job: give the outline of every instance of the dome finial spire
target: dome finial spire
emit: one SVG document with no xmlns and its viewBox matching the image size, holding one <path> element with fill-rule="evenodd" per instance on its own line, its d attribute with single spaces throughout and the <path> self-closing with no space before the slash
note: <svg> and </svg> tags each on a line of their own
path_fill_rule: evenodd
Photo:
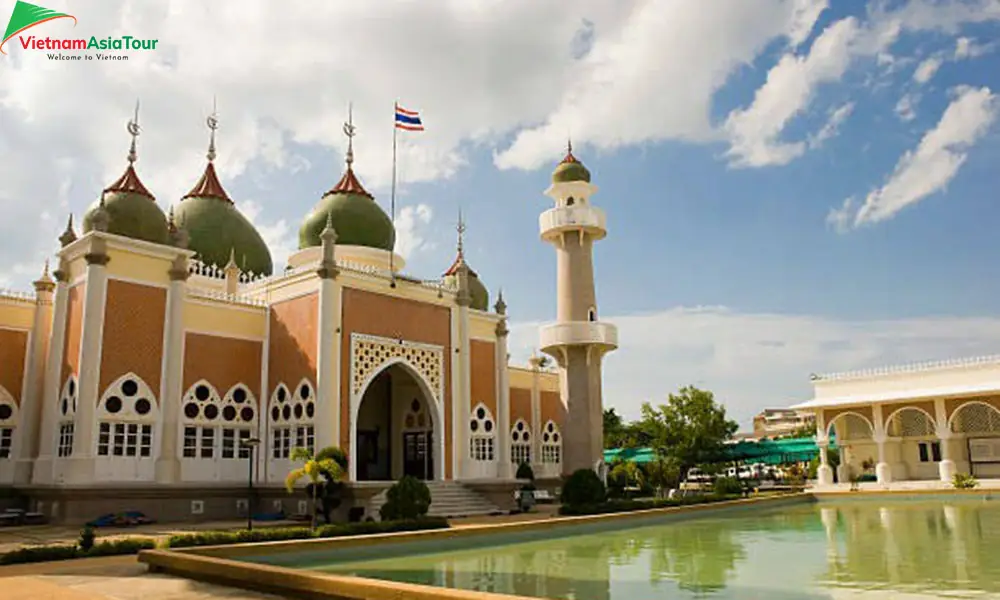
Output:
<svg viewBox="0 0 1000 600">
<path fill-rule="evenodd" d="M 458 221 L 456 229 L 458 235 L 457 244 L 457 252 L 460 260 L 464 259 L 464 234 L 466 230 L 466 226 L 463 217 L 462 211 L 460 206 L 458 214 Z"/>
<path fill-rule="evenodd" d="M 349 103 L 348 114 L 348 120 L 344 124 L 343 131 L 348 140 L 348 148 L 345 157 L 345 161 L 349 170 L 350 170 L 354 161 L 353 148 L 353 138 L 356 134 L 356 128 L 353 123 L 353 116 L 352 103 Z"/>
<path fill-rule="evenodd" d="M 567 138 L 567 154 L 572 154 L 572 143 L 571 138 L 569 135 Z"/>
<path fill-rule="evenodd" d="M 135 107 L 134 117 L 127 123 L 127 130 L 131 137 L 131 143 L 127 161 L 131 164 L 137 161 L 137 149 L 136 142 L 141 130 L 139 123 L 139 100 L 137 99 Z"/>
<path fill-rule="evenodd" d="M 210 141 L 207 156 L 208 162 L 213 162 L 216 157 L 216 149 L 215 144 L 216 130 L 218 129 L 219 125 L 217 110 L 217 99 L 213 95 L 213 109 L 211 115 L 206 119 L 207 126 L 210 130 Z"/>
</svg>

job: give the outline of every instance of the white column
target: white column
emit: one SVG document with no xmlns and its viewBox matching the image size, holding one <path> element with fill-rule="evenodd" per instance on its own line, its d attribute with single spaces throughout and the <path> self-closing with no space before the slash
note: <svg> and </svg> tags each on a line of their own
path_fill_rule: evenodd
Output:
<svg viewBox="0 0 1000 600">
<path fill-rule="evenodd" d="M 155 466 L 155 481 L 161 484 L 171 484 L 179 482 L 181 478 L 178 446 L 180 414 L 183 392 L 183 362 L 184 334 L 183 312 L 186 295 L 186 281 L 189 274 L 185 257 L 177 257 L 169 272 L 171 282 L 167 291 L 166 314 L 164 326 L 164 339 L 163 362 L 159 404 L 161 422 L 159 444 L 159 453 Z"/>
<path fill-rule="evenodd" d="M 887 440 L 886 428 L 881 405 L 874 404 L 872 408 L 874 419 L 874 433 L 873 437 L 877 447 L 878 461 L 876 465 L 876 478 L 878 483 L 884 485 L 888 485 L 892 480 L 891 468 L 886 459 L 885 447 Z"/>
<path fill-rule="evenodd" d="M 509 376 L 507 355 L 508 351 L 508 331 L 506 325 L 506 318 L 498 323 L 497 328 L 496 356 L 497 374 L 497 413 L 499 461 L 498 478 L 503 479 L 509 479 L 513 478 L 511 458 L 511 437 Z"/>
<path fill-rule="evenodd" d="M 463 416 L 461 397 L 462 397 L 460 347 L 461 341 L 458 308 L 453 306 L 450 311 L 450 324 L 451 356 L 445 359 L 450 360 L 451 412 L 450 418 L 452 426 L 452 452 L 451 456 L 452 472 L 452 480 L 461 478 L 461 458 L 463 433 L 469 427 Z"/>
<path fill-rule="evenodd" d="M 460 471 L 463 477 L 469 477 L 471 465 L 469 441 L 469 423 L 471 412 L 471 346 L 469 320 L 469 310 L 468 305 L 460 305 L 458 309 L 459 316 L 460 346 L 459 360 L 460 364 L 460 393 L 461 399 L 460 403 L 459 426 L 461 444 L 459 457 Z"/>
<path fill-rule="evenodd" d="M 28 351 L 25 358 L 27 362 L 20 406 L 20 422 L 14 441 L 14 455 L 16 459 L 14 478 L 15 484 L 26 484 L 31 482 L 34 459 L 38 456 L 39 432 L 44 393 L 45 359 L 52 321 L 52 293 L 55 286 L 48 277 L 46 272 L 43 278 L 34 282 L 36 297 L 35 307 Z"/>
<path fill-rule="evenodd" d="M 533 356 L 529 361 L 532 368 L 532 383 L 530 396 L 531 410 L 531 426 L 532 432 L 531 454 L 533 469 L 536 473 L 537 478 L 539 475 L 538 470 L 541 465 L 541 448 L 542 426 L 540 412 L 540 358 Z"/>
<path fill-rule="evenodd" d="M 828 457 L 828 450 L 829 440 L 824 411 L 821 409 L 816 410 L 816 441 L 819 449 L 820 465 L 817 471 L 817 483 L 824 486 L 834 484 L 833 470 L 829 464 Z"/>
<path fill-rule="evenodd" d="M 937 431 L 941 452 L 941 460 L 938 465 L 939 471 L 939 477 L 942 482 L 951 482 L 957 470 L 956 465 L 951 455 L 951 441 L 953 437 L 948 421 L 944 398 L 939 398 L 935 400 L 935 418 Z"/>
<path fill-rule="evenodd" d="M 339 445 L 339 382 L 337 376 L 337 366 L 340 361 L 340 348 L 337 322 L 340 311 L 339 292 L 338 285 L 333 277 L 323 277 L 320 284 L 317 321 L 318 325 L 317 382 L 316 439 L 317 449 Z"/>
<path fill-rule="evenodd" d="M 62 264 L 54 273 L 56 281 L 53 303 L 51 329 L 45 365 L 41 412 L 41 424 L 39 434 L 39 456 L 35 463 L 31 478 L 32 484 L 51 484 L 53 477 L 53 462 L 58 434 L 56 427 L 58 412 L 59 397 L 62 384 L 63 355 L 64 351 L 68 302 L 68 274 L 66 265 Z"/>
<path fill-rule="evenodd" d="M 103 240 L 95 239 L 86 257 L 87 271 L 80 353 L 78 382 L 79 392 L 73 444 L 72 463 L 68 479 L 69 483 L 87 484 L 94 482 L 94 437 L 96 430 L 96 407 L 100 392 L 99 386 L 103 329 L 107 295 L 107 264 L 109 260 Z"/>
</svg>

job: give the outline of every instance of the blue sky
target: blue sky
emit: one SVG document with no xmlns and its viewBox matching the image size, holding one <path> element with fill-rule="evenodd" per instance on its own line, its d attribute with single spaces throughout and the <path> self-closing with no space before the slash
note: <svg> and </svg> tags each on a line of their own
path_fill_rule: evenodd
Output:
<svg viewBox="0 0 1000 600">
<path fill-rule="evenodd" d="M 127 142 L 122 125 L 137 94 L 144 102 L 139 172 L 165 207 L 199 176 L 206 137 L 203 120 L 214 93 L 220 101 L 219 171 L 232 197 L 261 227 L 280 261 L 291 247 L 301 219 L 342 173 L 343 140 L 338 131 L 351 99 L 358 127 L 356 171 L 387 210 L 392 101 L 421 111 L 428 131 L 405 134 L 397 209 L 412 275 L 435 277 L 450 265 L 455 249 L 455 221 L 460 206 L 468 220 L 467 257 L 494 294 L 501 285 L 515 325 L 511 351 L 519 361 L 531 350 L 538 323 L 554 317 L 555 257 L 538 238 L 537 215 L 552 204 L 542 193 L 571 133 L 576 154 L 590 169 L 599 192 L 592 200 L 608 213 L 609 233 L 595 248 L 601 315 L 621 326 L 622 348 L 606 360 L 605 403 L 632 417 L 639 406 L 691 382 L 712 389 L 742 423 L 763 406 L 780 406 L 809 397 L 808 373 L 995 352 L 999 347 L 1000 237 L 992 231 L 1000 216 L 1000 126 L 996 125 L 1000 84 L 1000 3 L 993 1 L 858 3 L 772 0 L 752 9 L 738 3 L 699 9 L 699 3 L 624 2 L 614 9 L 593 2 L 567 17 L 556 2 L 515 2 L 495 23 L 484 17 L 485 3 L 435 10 L 416 26 L 381 2 L 353 10 L 332 2 L 328 22 L 351 19 L 368 35 L 404 32 L 382 45 L 356 37 L 338 47 L 301 15 L 267 15 L 266 3 L 246 12 L 245 45 L 235 51 L 240 29 L 218 20 L 213 48 L 186 24 L 207 8 L 184 2 L 158 26 L 162 5 L 126 10 L 116 1 L 87 17 L 106 29 L 154 30 L 165 42 L 164 54 L 125 66 L 52 66 L 42 57 L 16 55 L 0 60 L 0 130 L 17 143 L 0 141 L 0 156 L 49 176 L 0 182 L 0 204 L 38 226 L 3 228 L 1 284 L 26 287 L 70 211 L 78 215 L 123 167 Z M 266 22 L 290 18 L 304 47 L 264 53 L 257 45 Z M 66 100 L 90 76 L 93 99 Z M 24 197 L 44 196 L 40 209 L 24 210 Z M 856 222 L 867 198 L 876 217 Z M 854 199 L 838 223 L 833 217 L 849 197 Z"/>
</svg>

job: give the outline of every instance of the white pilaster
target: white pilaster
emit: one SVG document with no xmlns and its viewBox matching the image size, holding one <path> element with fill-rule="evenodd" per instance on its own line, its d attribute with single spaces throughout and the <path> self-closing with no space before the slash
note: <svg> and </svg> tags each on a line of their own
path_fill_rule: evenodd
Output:
<svg viewBox="0 0 1000 600">
<path fill-rule="evenodd" d="M 317 381 L 316 442 L 318 448 L 339 445 L 340 434 L 339 383 L 340 346 L 339 342 L 340 302 L 340 287 L 333 277 L 321 278 L 320 284 L 317 321 L 318 326 Z"/>
<path fill-rule="evenodd" d="M 103 240 L 95 239 L 86 258 L 87 263 L 86 286 L 83 313 L 78 382 L 79 388 L 78 404 L 74 432 L 72 463 L 67 480 L 71 483 L 93 483 L 94 436 L 96 432 L 96 407 L 100 392 L 99 387 L 103 330 L 107 296 L 107 256 Z"/>
<path fill-rule="evenodd" d="M 884 421 L 884 417 L 881 405 L 875 404 L 871 406 L 874 418 L 874 440 L 877 447 L 878 461 L 876 465 L 876 478 L 878 483 L 884 485 L 888 485 L 892 480 L 891 466 L 887 463 L 885 447 L 887 440 L 886 428 Z"/>
<path fill-rule="evenodd" d="M 180 410 L 183 393 L 184 333 L 183 312 L 186 296 L 186 282 L 188 275 L 186 257 L 177 257 L 169 273 L 171 281 L 167 292 L 166 315 L 164 326 L 164 344 L 159 404 L 161 419 L 158 456 L 155 465 L 155 482 L 162 484 L 172 484 L 180 481 L 180 459 L 178 449 Z"/>
<path fill-rule="evenodd" d="M 833 470 L 828 461 L 828 449 L 829 439 L 825 420 L 825 416 L 822 409 L 816 411 L 816 425 L 817 431 L 816 435 L 817 445 L 819 449 L 820 465 L 817 471 L 817 481 L 819 485 L 831 485 L 834 483 Z"/>
<path fill-rule="evenodd" d="M 538 357 L 532 357 L 530 364 L 532 368 L 532 380 L 530 396 L 531 422 L 531 456 L 535 471 L 541 464 L 541 448 L 542 428 L 540 409 L 540 365 Z"/>
<path fill-rule="evenodd" d="M 36 294 L 35 308 L 26 361 L 25 375 L 20 407 L 20 423 L 15 439 L 14 455 L 17 461 L 15 466 L 14 481 L 17 485 L 31 482 L 33 464 L 39 450 L 39 433 L 42 409 L 44 398 L 45 360 L 52 322 L 52 293 L 55 286 L 47 275 L 34 283 Z"/>
<path fill-rule="evenodd" d="M 935 400 L 935 418 L 938 436 L 941 452 L 941 460 L 938 465 L 939 471 L 939 477 L 942 482 L 951 482 L 957 470 L 955 462 L 951 457 L 951 441 L 953 437 L 948 420 L 944 398 L 939 398 Z"/>
<path fill-rule="evenodd" d="M 508 333 L 505 320 L 498 323 L 497 330 L 496 355 L 497 375 L 497 402 L 498 454 L 499 464 L 498 477 L 502 479 L 511 479 L 513 475 L 511 460 L 510 390 L 509 386 L 508 353 Z"/>
<path fill-rule="evenodd" d="M 51 330 L 46 358 L 41 411 L 41 423 L 39 435 L 39 456 L 35 463 L 31 479 L 32 483 L 44 485 L 53 482 L 53 462 L 58 434 L 56 427 L 59 398 L 63 382 L 61 381 L 67 319 L 68 301 L 68 269 L 64 263 L 55 273 L 56 284 L 53 302 Z"/>
<path fill-rule="evenodd" d="M 458 308 L 453 306 L 450 311 L 450 338 L 451 342 L 450 369 L 451 402 L 452 448 L 451 460 L 452 468 L 452 479 L 461 479 L 461 473 L 460 469 L 462 463 L 460 459 L 463 444 L 464 432 L 468 427 L 462 416 L 462 391 L 460 371 L 461 363 L 459 355 L 460 349 L 460 332 Z"/>
<path fill-rule="evenodd" d="M 460 471 L 463 477 L 470 477 L 469 423 L 471 412 L 471 346 L 469 322 L 469 309 L 467 305 L 460 305 L 458 311 L 459 315 L 460 345 L 459 359 L 460 365 L 460 390 L 461 400 L 459 404 L 460 410 L 458 425 L 461 440 Z"/>
</svg>

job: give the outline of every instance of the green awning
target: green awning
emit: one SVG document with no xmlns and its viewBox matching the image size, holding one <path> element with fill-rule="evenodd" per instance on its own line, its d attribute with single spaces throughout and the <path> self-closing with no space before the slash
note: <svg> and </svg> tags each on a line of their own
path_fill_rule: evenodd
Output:
<svg viewBox="0 0 1000 600">
<path fill-rule="evenodd" d="M 759 462 L 774 465 L 797 462 L 806 462 L 818 456 L 819 450 L 814 437 L 755 441 L 741 441 L 726 445 L 724 451 L 724 461 Z M 607 464 L 619 461 L 627 461 L 641 464 L 653 462 L 658 458 L 653 448 L 617 448 L 604 450 L 604 459 Z M 829 447 L 836 448 L 832 436 Z"/>
</svg>

